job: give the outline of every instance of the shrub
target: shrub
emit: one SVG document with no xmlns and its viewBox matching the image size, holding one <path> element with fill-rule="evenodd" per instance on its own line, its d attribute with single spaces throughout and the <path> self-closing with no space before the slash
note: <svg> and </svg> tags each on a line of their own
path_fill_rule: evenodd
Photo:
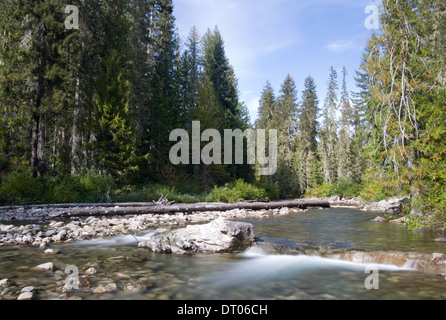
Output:
<svg viewBox="0 0 446 320">
<path fill-rule="evenodd" d="M 112 176 L 108 174 L 104 174 L 91 170 L 86 173 L 78 176 L 81 185 L 85 192 L 93 192 L 104 193 L 109 192 L 115 188 L 116 188 L 116 184 L 115 180 Z"/>
<path fill-rule="evenodd" d="M 336 184 L 331 184 L 325 183 L 317 187 L 309 189 L 306 192 L 306 196 L 309 197 L 321 197 L 323 198 L 335 195 L 334 191 L 337 187 Z"/>
<path fill-rule="evenodd" d="M 366 182 L 359 195 L 362 199 L 367 201 L 378 202 L 387 198 L 389 196 L 388 195 L 383 185 L 375 182 Z"/>
<path fill-rule="evenodd" d="M 355 197 L 359 196 L 360 193 L 362 188 L 362 185 L 346 180 L 341 180 L 334 189 L 333 191 L 333 195 L 336 195 L 342 197 Z"/>
<path fill-rule="evenodd" d="M 47 189 L 45 194 L 46 202 L 53 203 L 68 203 L 85 202 L 84 190 L 78 176 L 64 175 L 59 175 L 59 176 L 47 178 L 46 182 L 47 184 Z"/>
<path fill-rule="evenodd" d="M 2 180 L 0 187 L 0 202 L 4 204 L 16 205 L 21 204 L 29 204 L 39 202 L 41 202 L 44 190 L 44 186 L 40 178 L 33 178 L 30 173 L 25 171 L 23 172 L 16 171 L 7 174 Z"/>
<path fill-rule="evenodd" d="M 206 201 L 211 202 L 225 202 L 229 203 L 238 202 L 246 200 L 269 200 L 266 190 L 262 188 L 256 186 L 252 184 L 247 183 L 242 180 L 238 180 L 233 183 L 229 183 L 222 187 L 215 187 L 209 194 L 206 198 Z"/>
</svg>

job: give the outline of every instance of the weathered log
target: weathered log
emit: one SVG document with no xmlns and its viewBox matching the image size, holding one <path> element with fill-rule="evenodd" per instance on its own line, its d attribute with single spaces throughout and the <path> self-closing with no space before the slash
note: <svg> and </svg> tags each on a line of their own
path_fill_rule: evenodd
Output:
<svg viewBox="0 0 446 320">
<path fill-rule="evenodd" d="M 284 207 L 305 209 L 309 207 L 323 207 L 327 208 L 331 206 L 328 201 L 310 200 L 295 200 L 291 201 L 263 202 L 220 203 L 206 203 L 186 204 L 164 205 L 138 206 L 116 206 L 112 208 L 75 209 L 55 212 L 49 215 L 53 218 L 66 217 L 104 216 L 121 216 L 130 215 L 153 214 L 168 214 L 200 212 L 215 211 L 228 211 L 237 209 L 254 210 L 262 210 L 279 209 Z"/>
<path fill-rule="evenodd" d="M 94 208 L 117 207 L 145 207 L 154 206 L 157 204 L 153 202 L 142 203 L 138 202 L 132 203 L 79 203 L 57 204 L 49 204 L 27 205 L 5 206 L 0 206 L 0 212 L 3 211 L 23 210 L 40 209 L 49 209 L 72 208 Z"/>
</svg>

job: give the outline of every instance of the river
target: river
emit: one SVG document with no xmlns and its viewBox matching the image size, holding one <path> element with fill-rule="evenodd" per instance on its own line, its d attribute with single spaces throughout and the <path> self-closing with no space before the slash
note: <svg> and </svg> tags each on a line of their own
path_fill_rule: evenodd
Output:
<svg viewBox="0 0 446 320">
<path fill-rule="evenodd" d="M 412 232 L 394 224 L 370 222 L 378 214 L 342 208 L 315 209 L 286 216 L 272 216 L 267 218 L 243 220 L 254 225 L 257 245 L 244 252 L 227 254 L 203 254 L 180 256 L 148 253 L 145 249 L 138 249 L 136 239 L 131 235 L 102 239 L 93 239 L 70 244 L 51 246 L 58 254 L 47 255 L 42 248 L 0 246 L 0 279 L 7 278 L 13 283 L 6 289 L 0 287 L 0 299 L 17 299 L 22 287 L 33 286 L 37 289 L 35 299 L 95 299 L 214 300 L 284 299 L 297 300 L 338 299 L 371 300 L 446 299 L 446 280 L 441 276 L 388 265 L 380 265 L 376 273 L 378 289 L 367 290 L 366 284 L 371 274 L 365 268 L 370 266 L 319 257 L 319 252 L 347 248 L 410 251 L 425 253 L 446 253 L 446 245 L 434 242 L 436 235 L 428 232 Z M 67 282 L 68 272 L 64 273 L 67 266 L 75 267 L 82 278 L 88 270 L 93 272 L 79 289 L 66 292 L 62 288 Z M 33 271 L 32 267 L 50 261 L 57 267 L 54 271 Z M 139 241 L 150 235 L 148 231 L 136 234 Z M 111 289 L 103 292 L 92 293 L 98 287 Z M 271 253 L 271 247 L 277 248 Z"/>
</svg>

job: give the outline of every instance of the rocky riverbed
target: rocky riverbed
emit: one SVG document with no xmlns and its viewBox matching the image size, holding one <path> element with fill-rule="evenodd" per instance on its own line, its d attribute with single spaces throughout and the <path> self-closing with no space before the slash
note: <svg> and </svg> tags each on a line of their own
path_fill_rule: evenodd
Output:
<svg viewBox="0 0 446 320">
<path fill-rule="evenodd" d="M 0 300 L 59 299 L 91 299 L 138 298 L 162 300 L 167 299 L 193 299 L 198 297 L 203 287 L 201 271 L 197 270 L 193 277 L 178 270 L 174 272 L 160 262 L 166 259 L 178 259 L 179 269 L 187 260 L 176 254 L 195 254 L 197 258 L 213 265 L 227 262 L 226 257 L 233 257 L 232 253 L 221 253 L 217 255 L 200 255 L 200 252 L 225 252 L 242 251 L 251 244 L 262 249 L 268 255 L 279 255 L 312 257 L 316 256 L 359 263 L 380 263 L 401 266 L 444 277 L 446 270 L 446 255 L 439 253 L 423 254 L 392 251 L 372 251 L 329 244 L 322 246 L 305 241 L 293 242 L 288 239 L 272 241 L 262 237 L 254 238 L 254 229 L 248 224 L 225 224 L 231 221 L 255 219 L 277 218 L 284 219 L 292 213 L 301 213 L 305 210 L 284 208 L 271 210 L 234 210 L 223 212 L 207 212 L 188 214 L 151 214 L 127 216 L 51 219 L 50 215 L 55 209 L 25 208 L 14 216 L 13 211 L 0 213 L 0 246 L 2 250 L 2 265 L 12 271 L 0 274 Z M 278 289 L 277 298 L 308 299 L 330 298 L 327 294 L 314 289 L 315 295 L 308 294 L 311 290 L 300 293 L 292 290 L 288 293 Z M 132 243 L 128 246 L 114 248 L 113 242 L 103 254 L 103 244 L 110 240 L 131 239 Z M 70 271 L 66 269 L 71 263 L 75 263 L 79 277 L 76 283 L 78 290 L 70 286 Z M 244 229 L 248 242 L 231 247 L 232 240 L 242 233 L 237 231 Z M 207 231 L 213 227 L 221 238 L 211 241 Z M 228 250 L 215 250 L 215 243 L 229 243 Z M 26 251 L 26 260 L 20 265 L 22 250 Z M 94 250 L 78 249 L 97 244 Z M 265 292 L 273 289 L 269 288 L 272 284 L 265 284 Z M 390 278 L 402 277 L 399 275 L 384 275 Z M 79 256 L 73 258 L 72 247 Z M 171 246 L 166 250 L 160 250 L 167 245 Z M 348 274 L 353 280 L 356 275 Z M 246 299 L 246 295 L 239 298 Z"/>
<path fill-rule="evenodd" d="M 0 234 L 0 245 L 26 245 L 42 247 L 52 244 L 68 243 L 81 240 L 102 237 L 108 237 L 135 233 L 136 232 L 155 229 L 160 227 L 179 228 L 187 225 L 208 222 L 217 219 L 230 219 L 263 218 L 272 215 L 285 215 L 295 212 L 300 212 L 304 210 L 283 208 L 279 209 L 254 211 L 246 210 L 234 210 L 222 212 L 204 212 L 189 214 L 180 213 L 174 214 L 150 214 L 122 217 L 118 216 L 108 217 L 68 218 L 70 219 L 54 220 L 48 219 L 49 212 L 41 209 L 33 216 L 36 209 L 23 210 L 16 215 L 10 212 L 0 214 Z"/>
</svg>

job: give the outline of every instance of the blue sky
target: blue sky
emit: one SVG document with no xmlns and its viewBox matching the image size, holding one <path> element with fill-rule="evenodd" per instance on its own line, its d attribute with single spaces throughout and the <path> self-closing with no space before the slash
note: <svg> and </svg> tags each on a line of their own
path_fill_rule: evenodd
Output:
<svg viewBox="0 0 446 320">
<path fill-rule="evenodd" d="M 372 31 L 367 29 L 364 24 L 367 17 L 365 9 L 368 5 L 375 4 L 373 0 L 174 0 L 176 24 L 180 38 L 185 41 L 192 27 L 196 26 L 201 36 L 210 28 L 218 27 L 225 42 L 226 55 L 233 66 L 238 80 L 240 97 L 247 105 L 253 122 L 257 116 L 258 101 L 266 81 L 270 81 L 277 95 L 281 85 L 288 73 L 295 79 L 300 100 L 305 78 L 310 74 L 315 80 L 321 107 L 325 98 L 330 65 L 339 71 L 339 80 L 341 80 L 341 69 L 345 65 L 349 71 L 348 80 L 349 90 L 355 90 L 354 72 L 359 66 L 363 48 Z"/>
</svg>

